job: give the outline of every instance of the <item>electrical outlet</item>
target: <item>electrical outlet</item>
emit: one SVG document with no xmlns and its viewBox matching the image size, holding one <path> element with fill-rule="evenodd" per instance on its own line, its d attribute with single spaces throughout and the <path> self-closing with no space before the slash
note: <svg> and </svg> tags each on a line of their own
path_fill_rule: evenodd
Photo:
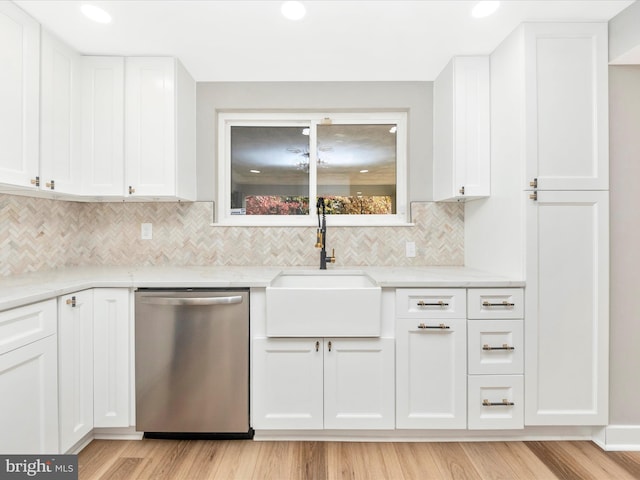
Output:
<svg viewBox="0 0 640 480">
<path fill-rule="evenodd" d="M 415 242 L 411 242 L 407 241 L 405 245 L 406 255 L 409 258 L 416 257 L 416 249 Z"/>
<path fill-rule="evenodd" d="M 152 238 L 152 224 L 150 223 L 142 223 L 141 226 L 141 239 L 146 240 L 151 240 Z"/>
</svg>

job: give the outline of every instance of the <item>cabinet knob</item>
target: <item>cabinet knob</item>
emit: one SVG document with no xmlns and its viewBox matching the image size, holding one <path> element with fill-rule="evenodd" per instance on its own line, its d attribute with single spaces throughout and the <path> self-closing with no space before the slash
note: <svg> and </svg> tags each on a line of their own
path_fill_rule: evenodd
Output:
<svg viewBox="0 0 640 480">
<path fill-rule="evenodd" d="M 46 187 L 52 190 L 55 190 L 55 182 L 54 180 L 50 180 L 52 181 L 45 183 Z"/>
<path fill-rule="evenodd" d="M 530 187 L 537 188 L 538 186 L 537 178 L 534 178 L 529 184 Z"/>
<path fill-rule="evenodd" d="M 35 186 L 38 187 L 40 186 L 40 180 L 39 176 L 36 176 L 36 177 L 30 180 L 30 183 Z"/>
<path fill-rule="evenodd" d="M 76 298 L 77 297 L 73 296 L 71 298 L 66 300 L 66 304 L 71 306 L 72 307 L 76 307 L 77 303 L 76 302 Z"/>
<path fill-rule="evenodd" d="M 537 201 L 538 197 L 537 199 L 537 192 L 533 192 L 533 193 L 529 195 L 529 198 L 534 201 Z"/>
<path fill-rule="evenodd" d="M 129 186 L 128 189 L 128 191 L 130 195 L 135 193 L 135 188 L 131 186 Z"/>
</svg>

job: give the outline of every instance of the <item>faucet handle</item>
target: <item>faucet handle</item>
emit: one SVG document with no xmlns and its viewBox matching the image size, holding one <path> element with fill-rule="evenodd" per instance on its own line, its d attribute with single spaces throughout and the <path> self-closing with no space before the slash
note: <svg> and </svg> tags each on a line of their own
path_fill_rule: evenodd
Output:
<svg viewBox="0 0 640 480">
<path fill-rule="evenodd" d="M 335 263 L 336 259 L 335 254 L 335 248 L 332 248 L 332 254 L 330 258 L 329 259 L 330 263 Z"/>
</svg>

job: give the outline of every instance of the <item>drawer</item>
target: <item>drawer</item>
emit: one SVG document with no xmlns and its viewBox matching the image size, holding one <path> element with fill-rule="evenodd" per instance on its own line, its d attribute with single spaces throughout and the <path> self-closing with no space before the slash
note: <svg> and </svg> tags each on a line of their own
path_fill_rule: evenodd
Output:
<svg viewBox="0 0 640 480">
<path fill-rule="evenodd" d="M 465 289 L 396 289 L 396 315 L 400 318 L 435 318 L 439 319 L 456 318 L 462 319 L 466 318 L 466 293 Z"/>
<path fill-rule="evenodd" d="M 57 303 L 55 298 L 49 300 L 32 304 L 0 312 L 0 355 L 55 333 L 57 326 Z"/>
<path fill-rule="evenodd" d="M 505 288 L 497 289 L 469 289 L 467 294 L 468 298 L 468 319 L 520 319 L 524 318 L 524 300 L 523 289 L 517 288 Z"/>
<path fill-rule="evenodd" d="M 469 375 L 468 380 L 468 429 L 472 430 L 509 429 L 524 429 L 524 408 L 523 375 Z"/>
<path fill-rule="evenodd" d="M 479 320 L 468 323 L 468 374 L 523 374 L 523 349 L 523 320 Z"/>
</svg>

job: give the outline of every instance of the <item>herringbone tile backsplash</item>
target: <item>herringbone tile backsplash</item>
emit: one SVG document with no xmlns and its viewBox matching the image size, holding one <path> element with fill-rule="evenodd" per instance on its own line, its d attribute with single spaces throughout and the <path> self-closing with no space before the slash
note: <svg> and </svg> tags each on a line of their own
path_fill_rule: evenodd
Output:
<svg viewBox="0 0 640 480">
<path fill-rule="evenodd" d="M 176 203 L 83 203 L 23 197 L 0 194 L 0 276 L 4 276 L 78 265 L 222 265 L 315 266 L 318 261 L 318 252 L 315 248 L 315 227 L 233 227 L 211 226 L 213 207 L 211 202 Z M 415 227 L 330 227 L 329 248 L 336 248 L 337 264 L 349 266 L 393 266 L 464 265 L 464 212 L 462 204 L 413 203 L 411 216 Z M 140 223 L 153 223 L 153 240 L 140 240 Z M 416 258 L 405 258 L 406 241 L 415 241 L 417 253 Z"/>
</svg>

